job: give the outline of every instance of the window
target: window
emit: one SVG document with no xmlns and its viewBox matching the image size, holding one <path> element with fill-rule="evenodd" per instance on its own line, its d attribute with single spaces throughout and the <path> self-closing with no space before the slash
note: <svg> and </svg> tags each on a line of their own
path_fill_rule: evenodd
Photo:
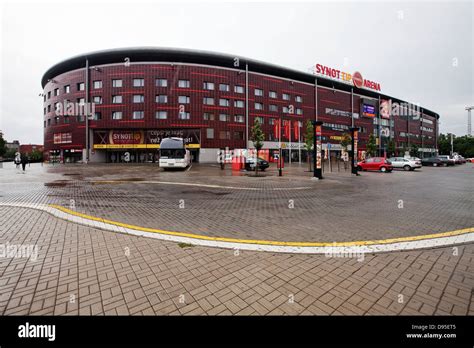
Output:
<svg viewBox="0 0 474 348">
<path fill-rule="evenodd" d="M 206 138 L 209 139 L 214 139 L 214 129 L 212 128 L 207 128 L 206 131 Z"/>
<path fill-rule="evenodd" d="M 167 87 L 167 79 L 165 79 L 159 78 L 155 80 L 155 85 L 158 87 Z"/>
<path fill-rule="evenodd" d="M 44 115 L 46 115 L 46 108 L 44 108 Z"/>
<path fill-rule="evenodd" d="M 65 87 L 64 85 L 64 93 L 70 93 L 70 85 L 66 85 Z"/>
<path fill-rule="evenodd" d="M 230 86 L 227 84 L 220 84 L 219 87 L 219 91 L 228 92 L 230 91 Z"/>
<path fill-rule="evenodd" d="M 77 103 L 81 105 L 84 105 L 85 103 L 85 98 L 77 98 Z"/>
<path fill-rule="evenodd" d="M 100 120 L 102 119 L 102 115 L 101 112 L 95 112 L 93 118 L 93 120 Z"/>
<path fill-rule="evenodd" d="M 77 83 L 77 90 L 80 91 L 84 91 L 85 87 L 85 85 L 82 81 L 81 83 Z"/>
<path fill-rule="evenodd" d="M 264 108 L 263 103 L 260 103 L 256 102 L 255 105 L 255 109 L 258 110 L 263 110 Z"/>
<path fill-rule="evenodd" d="M 46 102 L 47 96 L 46 94 L 43 95 L 44 99 L 43 97 L 44 101 L 45 102 Z"/>
<path fill-rule="evenodd" d="M 277 92 L 273 91 L 269 91 L 269 97 L 275 99 L 277 98 Z"/>
<path fill-rule="evenodd" d="M 214 121 L 214 114 L 208 113 L 204 113 L 203 116 L 203 120 L 210 121 Z"/>
<path fill-rule="evenodd" d="M 144 79 L 142 78 L 136 78 L 138 79 L 133 79 L 133 87 L 144 87 Z"/>
<path fill-rule="evenodd" d="M 180 112 L 178 115 L 178 119 L 183 120 L 189 120 L 190 118 L 190 113 L 188 112 Z"/>
<path fill-rule="evenodd" d="M 188 96 L 179 96 L 178 99 L 178 103 L 181 104 L 189 104 L 190 102 L 190 97 Z"/>
<path fill-rule="evenodd" d="M 48 126 L 52 125 L 51 124 L 51 119 L 48 119 L 47 122 Z"/>
<path fill-rule="evenodd" d="M 225 122 L 231 121 L 230 120 L 230 116 L 227 114 L 219 114 L 219 120 Z"/>
<path fill-rule="evenodd" d="M 190 88 L 190 81 L 188 80 L 179 80 L 178 83 L 178 87 L 181 88 Z"/>
<path fill-rule="evenodd" d="M 257 121 L 257 119 L 262 126 L 264 123 L 264 118 L 262 117 L 255 117 L 254 121 Z"/>
<path fill-rule="evenodd" d="M 56 116 L 54 120 L 55 120 L 55 124 L 59 124 L 59 116 Z"/>
<path fill-rule="evenodd" d="M 273 118 L 269 118 L 269 125 L 274 125 L 275 123 L 275 119 Z"/>
<path fill-rule="evenodd" d="M 244 132 L 242 131 L 234 131 L 233 134 L 233 139 L 236 140 L 243 140 L 244 138 Z"/>
<path fill-rule="evenodd" d="M 278 106 L 276 105 L 270 104 L 269 107 L 269 111 L 276 112 L 278 112 Z"/>
<path fill-rule="evenodd" d="M 144 95 L 133 95 L 133 103 L 144 103 Z"/>
<path fill-rule="evenodd" d="M 219 105 L 222 106 L 230 106 L 230 100 L 228 99 L 219 99 Z"/>
<path fill-rule="evenodd" d="M 112 97 L 112 103 L 115 104 L 121 104 L 122 102 L 122 96 L 120 95 L 116 95 Z"/>
<path fill-rule="evenodd" d="M 168 102 L 167 95 L 156 95 L 156 103 L 164 104 Z"/>
<path fill-rule="evenodd" d="M 302 102 L 302 97 L 298 95 L 296 96 L 295 97 L 295 101 L 298 102 Z"/>
<path fill-rule="evenodd" d="M 242 100 L 234 100 L 234 107 L 241 108 L 245 107 L 244 106 L 244 101 Z"/>
<path fill-rule="evenodd" d="M 229 140 L 230 138 L 230 131 L 220 131 L 219 134 L 219 138 L 223 140 Z"/>
<path fill-rule="evenodd" d="M 243 86 L 235 85 L 234 88 L 234 92 L 236 93 L 243 94 L 244 92 L 244 88 Z"/>
<path fill-rule="evenodd" d="M 235 115 L 234 118 L 234 122 L 240 123 L 244 123 L 245 120 L 243 115 Z"/>
<path fill-rule="evenodd" d="M 143 119 L 144 117 L 144 111 L 133 111 L 132 118 L 135 119 Z"/>
<path fill-rule="evenodd" d="M 167 119 L 167 111 L 159 111 L 155 112 L 155 118 L 158 119 Z"/>
<path fill-rule="evenodd" d="M 112 82 L 112 87 L 116 87 L 118 88 L 123 86 L 123 83 L 122 79 L 113 79 Z"/>
<path fill-rule="evenodd" d="M 102 97 L 100 96 L 94 96 L 93 99 L 93 103 L 98 104 L 102 104 Z"/>
<path fill-rule="evenodd" d="M 59 88 L 56 88 L 54 91 L 54 96 L 58 96 L 59 94 Z"/>
<path fill-rule="evenodd" d="M 48 105 L 47 108 L 48 113 L 51 112 L 51 105 Z"/>
<path fill-rule="evenodd" d="M 261 89 L 255 89 L 255 96 L 263 96 L 263 90 Z"/>
<path fill-rule="evenodd" d="M 208 97 L 204 97 L 203 100 L 203 104 L 206 105 L 214 105 L 214 98 Z"/>
<path fill-rule="evenodd" d="M 80 115 L 78 116 L 77 117 L 77 122 L 83 122 L 85 121 L 85 117 L 84 115 Z"/>
<path fill-rule="evenodd" d="M 296 108 L 296 114 L 299 115 L 303 115 L 303 110 L 300 108 Z"/>
<path fill-rule="evenodd" d="M 49 100 L 51 97 L 51 92 L 50 90 L 47 94 Z"/>
<path fill-rule="evenodd" d="M 46 128 L 46 121 L 44 121 L 44 128 Z"/>
<path fill-rule="evenodd" d="M 102 81 L 98 80 L 96 81 L 94 81 L 93 84 L 93 88 L 96 89 L 101 89 L 102 87 Z"/>
<path fill-rule="evenodd" d="M 288 94 L 284 94 L 286 93 L 282 94 L 282 99 L 285 100 L 290 100 L 290 95 Z"/>
<path fill-rule="evenodd" d="M 203 82 L 203 89 L 206 90 L 214 90 L 214 83 L 210 82 Z"/>
<path fill-rule="evenodd" d="M 283 106 L 282 108 L 282 112 L 285 113 L 289 113 L 289 108 L 287 106 Z"/>
<path fill-rule="evenodd" d="M 115 120 L 121 120 L 122 118 L 122 112 L 120 111 L 116 111 L 112 112 L 112 119 Z"/>
</svg>

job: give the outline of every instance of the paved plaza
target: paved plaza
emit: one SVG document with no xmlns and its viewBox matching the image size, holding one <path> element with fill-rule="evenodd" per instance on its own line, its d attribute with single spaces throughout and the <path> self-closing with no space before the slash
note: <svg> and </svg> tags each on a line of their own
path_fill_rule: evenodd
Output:
<svg viewBox="0 0 474 348">
<path fill-rule="evenodd" d="M 344 242 L 403 238 L 470 228 L 474 227 L 473 201 L 474 165 L 468 164 L 451 168 L 425 168 L 416 172 L 365 173 L 356 178 L 343 170 L 326 173 L 323 181 L 313 181 L 305 165 L 286 168 L 281 179 L 273 166 L 261 179 L 210 165 L 196 165 L 186 172 L 163 172 L 153 165 L 49 165 L 31 164 L 24 175 L 10 163 L 4 163 L 0 173 L 0 245 L 37 245 L 37 259 L 1 257 L 0 262 L 0 313 L 4 315 L 19 314 L 268 314 L 448 314 L 465 315 L 474 313 L 474 243 L 466 243 L 443 247 L 362 255 L 364 258 L 248 251 L 196 246 L 107 231 L 53 216 L 43 211 L 18 206 L 18 204 L 55 204 L 83 214 L 147 228 L 217 237 L 288 242 Z"/>
</svg>

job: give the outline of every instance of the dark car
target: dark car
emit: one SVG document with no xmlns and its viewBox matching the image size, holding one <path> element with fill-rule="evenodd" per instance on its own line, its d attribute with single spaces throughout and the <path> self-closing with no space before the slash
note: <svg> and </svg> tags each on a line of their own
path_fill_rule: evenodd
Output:
<svg viewBox="0 0 474 348">
<path fill-rule="evenodd" d="M 245 169 L 248 171 L 253 170 L 255 170 L 255 158 L 247 158 L 245 165 Z M 259 170 L 263 171 L 267 168 L 269 167 L 269 162 L 261 158 L 258 158 L 257 161 Z"/>
<path fill-rule="evenodd" d="M 422 166 L 431 166 L 435 167 L 440 166 L 447 165 L 441 158 L 437 157 L 431 157 L 427 158 L 424 158 L 421 160 Z"/>
</svg>

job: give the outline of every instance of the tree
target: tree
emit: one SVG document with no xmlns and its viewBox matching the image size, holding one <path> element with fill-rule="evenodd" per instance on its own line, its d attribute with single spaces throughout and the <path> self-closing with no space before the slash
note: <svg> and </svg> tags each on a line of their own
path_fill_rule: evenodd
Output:
<svg viewBox="0 0 474 348">
<path fill-rule="evenodd" d="M 440 155 L 449 155 L 451 152 L 451 148 L 450 137 L 449 135 L 441 134 L 440 133 L 438 140 L 438 150 Z"/>
<path fill-rule="evenodd" d="M 366 147 L 367 154 L 371 157 L 374 156 L 377 150 L 376 141 L 375 136 L 372 134 L 370 134 Z"/>
<path fill-rule="evenodd" d="M 265 138 L 263 131 L 262 131 L 260 123 L 258 119 L 255 119 L 255 122 L 252 128 L 251 135 L 251 139 L 256 150 L 256 154 L 255 173 L 256 177 L 258 174 L 258 156 L 259 152 L 263 146 L 263 142 Z"/>
<path fill-rule="evenodd" d="M 6 146 L 6 142 L 3 137 L 3 135 L 0 131 L 0 157 L 4 155 L 5 154 L 7 150 Z"/>
<path fill-rule="evenodd" d="M 307 120 L 306 126 L 305 139 L 305 149 L 307 150 L 309 162 L 309 171 L 311 171 L 311 155 L 314 143 L 314 128 L 312 123 L 311 120 Z"/>
<path fill-rule="evenodd" d="M 350 143 L 351 145 L 352 139 L 352 138 L 350 134 L 346 133 L 344 133 L 341 138 L 340 144 L 343 149 L 347 151 L 347 148 Z"/>
<path fill-rule="evenodd" d="M 391 139 L 387 144 L 387 149 L 388 157 L 390 157 L 395 156 L 396 148 L 395 143 L 393 139 Z"/>
<path fill-rule="evenodd" d="M 413 157 L 417 157 L 418 156 L 418 152 L 419 148 L 418 145 L 414 144 L 412 144 L 411 147 L 410 151 L 410 155 Z"/>
</svg>

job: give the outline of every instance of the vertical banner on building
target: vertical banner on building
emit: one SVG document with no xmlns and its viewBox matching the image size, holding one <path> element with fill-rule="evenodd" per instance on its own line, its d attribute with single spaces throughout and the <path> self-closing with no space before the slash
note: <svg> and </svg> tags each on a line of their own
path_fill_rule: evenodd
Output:
<svg viewBox="0 0 474 348">
<path fill-rule="evenodd" d="M 358 127 L 352 127 L 350 128 L 352 135 L 352 166 L 351 173 L 359 176 L 357 167 L 358 157 Z"/>
<path fill-rule="evenodd" d="M 314 131 L 314 163 L 314 170 L 313 177 L 315 177 L 319 179 L 323 179 L 322 174 L 322 126 L 323 122 L 319 121 L 313 121 Z"/>
<path fill-rule="evenodd" d="M 274 138 L 276 139 L 280 139 L 280 129 L 281 125 L 280 124 L 280 120 L 275 119 L 274 124 Z"/>
</svg>

